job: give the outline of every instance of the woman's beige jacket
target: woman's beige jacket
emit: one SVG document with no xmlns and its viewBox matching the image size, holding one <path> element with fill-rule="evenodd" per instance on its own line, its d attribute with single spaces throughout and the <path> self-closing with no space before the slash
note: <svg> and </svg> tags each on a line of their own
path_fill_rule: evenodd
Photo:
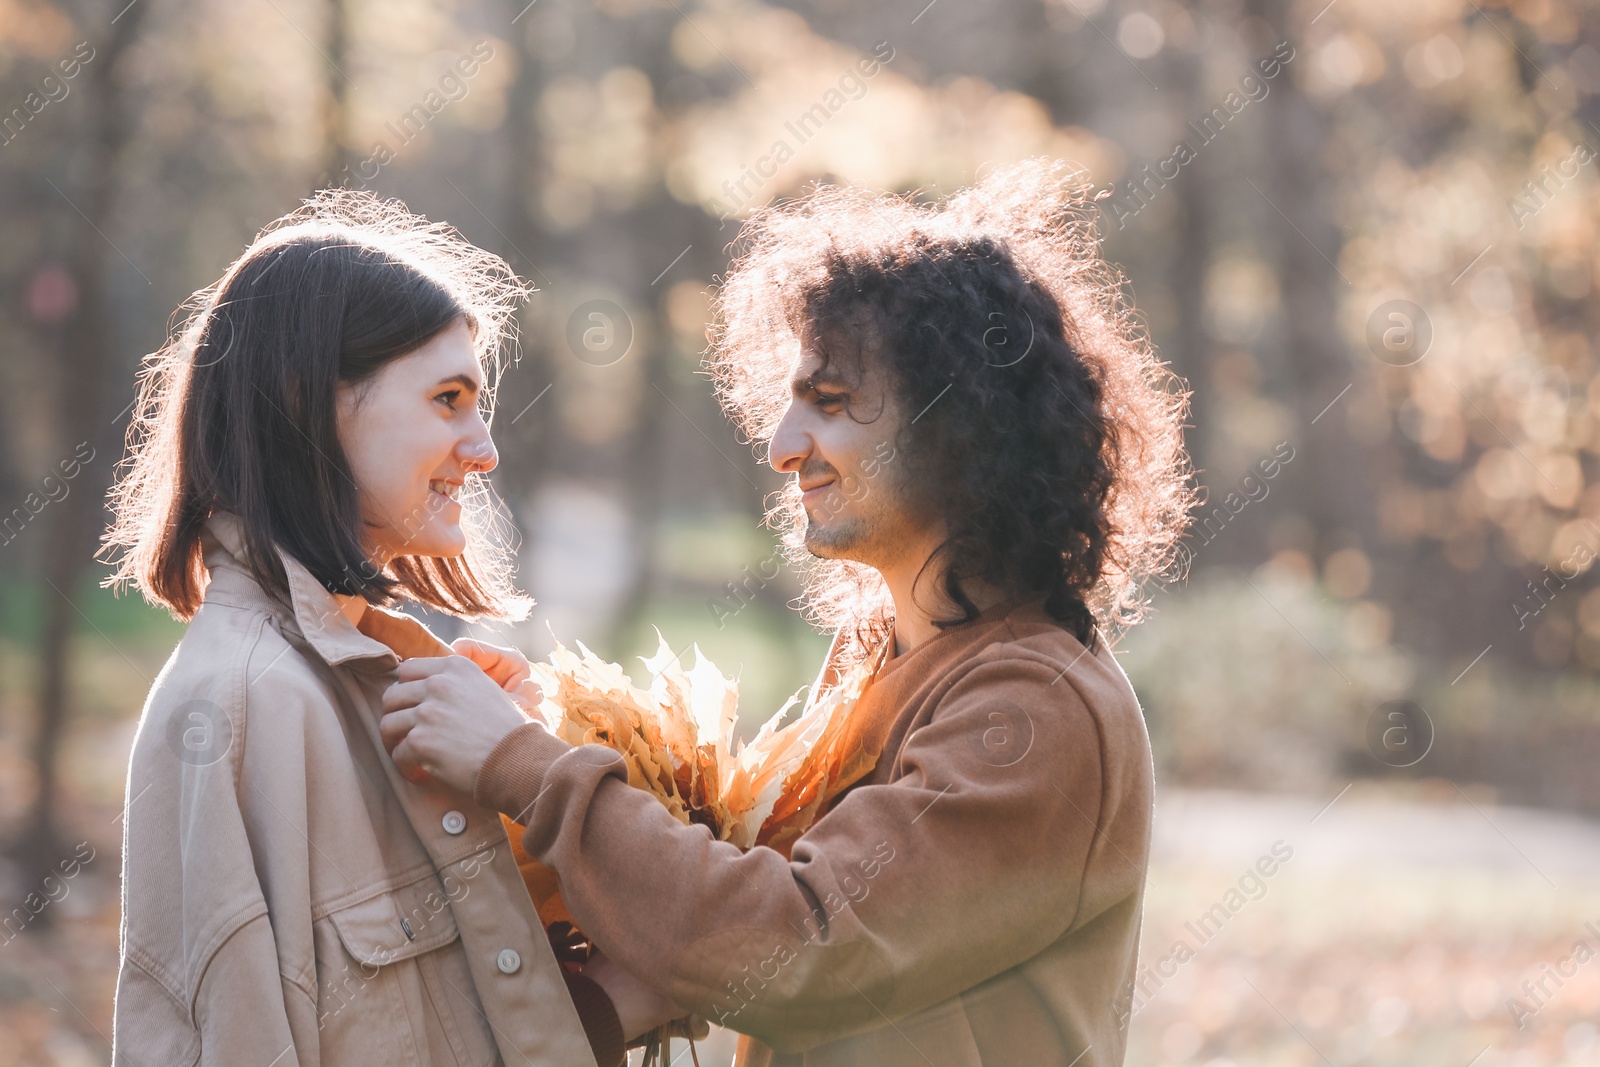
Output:
<svg viewBox="0 0 1600 1067">
<path fill-rule="evenodd" d="M 588 1041 L 516 866 L 498 816 L 459 794 L 402 780 L 383 748 L 378 728 L 382 692 L 394 680 L 398 656 L 438 648 L 427 629 L 404 617 L 368 608 L 359 629 L 308 571 L 285 555 L 292 603 L 271 599 L 244 569 L 242 526 L 232 515 L 217 515 L 206 528 L 203 557 L 212 577 L 201 608 L 153 687 L 141 717 L 130 765 L 125 813 L 121 963 L 116 992 L 114 1064 L 132 1067 L 226 1067 L 484 1065 L 596 1067 Z"/>
</svg>

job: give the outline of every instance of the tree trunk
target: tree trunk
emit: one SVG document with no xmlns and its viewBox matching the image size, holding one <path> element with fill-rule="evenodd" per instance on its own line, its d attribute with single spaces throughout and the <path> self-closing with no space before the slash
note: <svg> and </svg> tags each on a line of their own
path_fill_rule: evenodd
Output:
<svg viewBox="0 0 1600 1067">
<path fill-rule="evenodd" d="M 1269 167 L 1252 192 L 1274 238 L 1283 305 L 1289 385 L 1306 454 L 1305 467 L 1299 479 L 1301 511 L 1319 534 L 1318 559 L 1339 547 L 1359 545 L 1369 552 L 1378 541 L 1368 451 L 1352 436 L 1347 419 L 1355 392 L 1370 372 L 1353 358 L 1339 323 L 1338 307 L 1352 285 L 1337 268 L 1343 239 L 1335 216 L 1336 181 L 1322 156 L 1334 130 L 1332 114 L 1298 88 L 1296 64 L 1311 62 L 1307 45 L 1285 26 L 1286 4 L 1259 3 L 1259 15 L 1277 30 L 1278 39 L 1295 42 L 1299 55 L 1264 100 Z"/>
<path fill-rule="evenodd" d="M 541 273 L 536 259 L 551 259 L 552 241 L 538 218 L 531 198 L 543 169 L 543 145 L 538 126 L 538 106 L 546 84 L 542 65 L 529 46 L 539 12 L 528 8 L 527 0 L 507 0 L 507 18 L 518 20 L 508 27 L 508 38 L 514 44 L 518 68 L 508 101 L 506 168 L 504 182 L 508 247 L 500 250 L 518 273 L 534 283 L 552 300 L 552 280 Z M 518 443 L 517 462 L 499 477 L 518 498 L 527 498 L 544 482 L 556 441 L 558 399 L 543 393 L 557 382 L 554 352 L 549 344 L 524 343 L 518 373 L 508 378 L 499 405 L 504 420 L 496 429 Z"/>
<path fill-rule="evenodd" d="M 349 77 L 351 16 L 347 0 L 329 0 L 326 45 L 329 66 L 324 104 L 324 161 L 327 177 L 322 184 L 326 186 L 343 186 L 359 182 L 359 177 L 351 173 L 358 160 L 349 148 L 349 91 L 352 87 Z"/>
<path fill-rule="evenodd" d="M 94 451 L 66 496 L 41 513 L 44 591 L 34 761 L 38 775 L 38 788 L 15 853 L 31 885 L 63 857 L 59 820 L 61 748 L 71 710 L 68 673 L 71 638 L 81 611 L 75 599 L 104 526 L 103 500 L 120 447 L 120 399 L 126 391 L 127 377 L 116 354 L 109 279 L 121 258 L 107 237 L 116 196 L 117 161 L 136 121 L 118 85 L 120 62 L 133 42 L 147 4 L 131 6 L 118 17 L 94 61 L 86 66 L 82 106 L 85 110 L 84 164 L 78 183 L 62 177 L 57 183 L 69 243 L 63 258 L 80 294 L 79 310 L 59 334 L 60 389 L 55 421 L 63 433 L 58 443 L 63 458 L 85 443 Z M 37 917 L 40 924 L 50 921 L 48 908 Z"/>
</svg>

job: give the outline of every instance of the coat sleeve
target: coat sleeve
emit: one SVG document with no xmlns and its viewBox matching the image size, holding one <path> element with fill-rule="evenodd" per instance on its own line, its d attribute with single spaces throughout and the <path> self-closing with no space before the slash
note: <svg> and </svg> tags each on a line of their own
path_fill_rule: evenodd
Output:
<svg viewBox="0 0 1600 1067">
<path fill-rule="evenodd" d="M 219 790 L 207 805 L 206 832 L 192 837 L 201 850 L 165 858 L 174 877 L 154 883 L 147 876 L 160 860 L 129 849 L 125 861 L 123 950 L 114 1009 L 114 1066 L 139 1067 L 170 1064 L 209 1067 L 307 1067 L 318 1063 L 316 1005 L 309 992 L 280 973 L 278 948 L 260 891 L 239 883 L 228 892 L 244 905 L 232 913 L 200 918 L 194 938 L 185 938 L 181 949 L 188 965 L 142 941 L 151 912 L 166 912 L 169 921 L 188 912 L 194 890 L 183 883 L 204 877 L 210 859 L 213 871 L 228 865 L 215 862 L 228 850 L 230 831 L 243 832 L 236 807 L 230 810 L 226 795 Z M 184 806 L 199 807 L 197 796 L 176 797 Z M 251 870 L 246 852 L 244 870 Z M 154 815 L 155 805 L 142 814 Z"/>
<path fill-rule="evenodd" d="M 240 799 L 251 788 L 245 755 L 248 742 L 242 690 L 233 683 L 251 660 L 243 656 L 233 669 L 219 664 L 205 692 L 153 692 L 134 744 L 125 809 L 122 944 L 114 1014 L 114 1063 L 119 1067 L 198 1064 L 207 1067 L 313 1067 L 319 1063 L 315 974 L 309 941 L 285 952 L 282 938 L 296 938 L 296 930 L 275 931 L 269 915 L 249 819 Z M 291 719 L 305 702 L 299 694 L 274 692 L 276 711 Z"/>
<path fill-rule="evenodd" d="M 1107 851 L 1102 821 L 1116 806 L 1122 775 L 1109 773 L 1101 718 L 1048 660 L 981 657 L 951 684 L 927 723 L 907 738 L 894 782 L 853 788 L 794 845 L 791 860 L 764 846 L 743 853 L 698 826 L 679 824 L 652 796 L 628 786 L 621 758 L 599 746 L 570 747 L 535 724 L 517 728 L 478 775 L 478 796 L 524 821 L 526 851 L 558 871 L 563 898 L 578 924 L 613 958 L 687 1008 L 789 1053 L 880 1026 L 938 1003 L 1030 958 L 1139 887 L 1144 856 L 1136 848 L 1110 879 L 1085 880 L 1091 853 Z"/>
</svg>

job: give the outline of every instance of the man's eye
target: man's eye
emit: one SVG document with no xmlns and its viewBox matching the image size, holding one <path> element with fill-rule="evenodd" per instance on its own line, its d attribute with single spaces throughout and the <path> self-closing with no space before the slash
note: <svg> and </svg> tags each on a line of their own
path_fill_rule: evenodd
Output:
<svg viewBox="0 0 1600 1067">
<path fill-rule="evenodd" d="M 825 407 L 836 406 L 842 404 L 844 399 L 843 395 L 819 393 L 815 393 L 815 401 L 818 406 Z"/>
</svg>

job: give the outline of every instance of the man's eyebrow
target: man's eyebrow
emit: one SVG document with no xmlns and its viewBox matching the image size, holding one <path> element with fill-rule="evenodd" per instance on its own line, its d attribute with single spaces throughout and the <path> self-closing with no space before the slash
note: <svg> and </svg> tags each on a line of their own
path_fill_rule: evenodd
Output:
<svg viewBox="0 0 1600 1067">
<path fill-rule="evenodd" d="M 792 389 L 797 394 L 802 394 L 821 391 L 820 387 L 825 386 L 841 390 L 845 384 L 842 379 L 829 376 L 824 372 L 818 372 L 798 377 L 792 380 Z"/>
<path fill-rule="evenodd" d="M 476 379 L 465 373 L 460 373 L 440 380 L 436 385 L 442 385 L 456 383 L 475 393 L 480 390 L 480 385 Z"/>
</svg>

